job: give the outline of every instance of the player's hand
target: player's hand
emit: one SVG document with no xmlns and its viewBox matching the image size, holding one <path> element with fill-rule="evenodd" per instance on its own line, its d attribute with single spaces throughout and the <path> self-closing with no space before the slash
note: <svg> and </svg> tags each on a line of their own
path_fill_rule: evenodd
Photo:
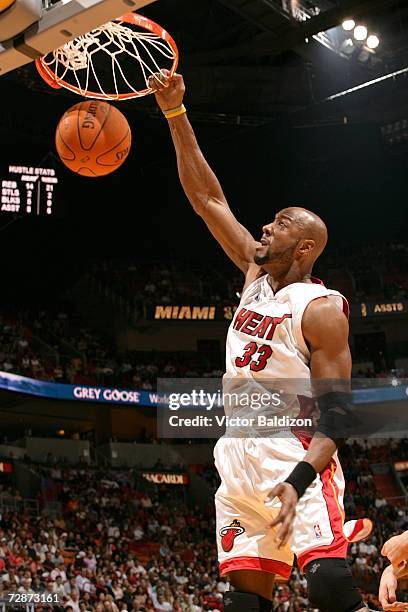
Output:
<svg viewBox="0 0 408 612">
<path fill-rule="evenodd" d="M 274 541 L 278 543 L 278 548 L 283 547 L 287 542 L 293 530 L 293 524 L 296 514 L 296 508 L 298 501 L 298 494 L 295 488 L 290 483 L 283 482 L 274 487 L 269 494 L 270 499 L 278 497 L 282 505 L 279 513 L 269 526 L 274 527 L 280 524 L 280 525 Z"/>
<path fill-rule="evenodd" d="M 397 580 L 392 570 L 392 566 L 388 566 L 384 571 L 381 578 L 378 597 L 383 608 L 396 602 Z"/>
<path fill-rule="evenodd" d="M 381 605 L 384 611 L 408 611 L 408 603 L 398 602 L 396 597 L 396 593 L 398 582 L 393 570 L 393 566 L 389 566 L 384 571 L 381 578 L 378 597 Z"/>
<path fill-rule="evenodd" d="M 384 611 L 385 612 L 407 612 L 408 610 L 408 603 L 406 602 L 401 602 L 395 601 L 394 603 L 388 604 L 380 600 L 380 604 L 381 604 Z"/>
<path fill-rule="evenodd" d="M 149 87 L 153 88 L 156 100 L 161 110 L 164 111 L 177 108 L 182 105 L 185 92 L 185 87 L 182 75 L 175 73 L 171 78 L 168 70 L 163 70 L 159 73 L 156 73 L 150 76 L 148 81 Z"/>
<path fill-rule="evenodd" d="M 402 534 L 391 538 L 384 544 L 382 549 L 381 554 L 387 557 L 394 567 L 395 568 L 399 568 L 404 566 L 405 562 L 408 557 L 408 530 Z"/>
</svg>

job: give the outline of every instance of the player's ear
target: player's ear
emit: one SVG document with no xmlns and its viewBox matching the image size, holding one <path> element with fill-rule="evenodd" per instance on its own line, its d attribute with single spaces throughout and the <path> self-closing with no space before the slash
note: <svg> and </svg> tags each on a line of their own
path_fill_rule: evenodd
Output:
<svg viewBox="0 0 408 612">
<path fill-rule="evenodd" d="M 316 244 L 314 240 L 310 239 L 304 239 L 299 243 L 298 248 L 298 252 L 299 256 L 309 255 L 308 254 L 315 248 Z"/>
</svg>

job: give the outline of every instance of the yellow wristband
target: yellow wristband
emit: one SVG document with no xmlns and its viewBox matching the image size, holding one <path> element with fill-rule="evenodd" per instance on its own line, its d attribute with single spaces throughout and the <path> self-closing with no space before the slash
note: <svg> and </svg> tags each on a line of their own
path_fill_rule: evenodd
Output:
<svg viewBox="0 0 408 612">
<path fill-rule="evenodd" d="M 164 110 L 164 115 L 166 119 L 170 119 L 186 113 L 186 109 L 183 103 L 179 107 L 165 111 Z"/>
</svg>

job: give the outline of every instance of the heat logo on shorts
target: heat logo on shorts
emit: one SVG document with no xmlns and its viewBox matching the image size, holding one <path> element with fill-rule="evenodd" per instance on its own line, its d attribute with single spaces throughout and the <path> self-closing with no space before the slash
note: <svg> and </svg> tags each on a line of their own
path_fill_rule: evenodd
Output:
<svg viewBox="0 0 408 612">
<path fill-rule="evenodd" d="M 220 529 L 219 534 L 221 537 L 221 546 L 225 552 L 230 552 L 234 545 L 235 538 L 245 532 L 245 528 L 242 527 L 239 521 L 236 518 L 231 524 Z"/>
</svg>

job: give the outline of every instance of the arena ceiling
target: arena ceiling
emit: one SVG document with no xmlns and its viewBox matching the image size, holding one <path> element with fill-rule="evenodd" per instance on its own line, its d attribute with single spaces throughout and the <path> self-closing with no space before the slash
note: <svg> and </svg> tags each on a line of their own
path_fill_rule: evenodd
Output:
<svg viewBox="0 0 408 612">
<path fill-rule="evenodd" d="M 408 91 L 406 75 L 394 78 L 330 102 L 323 102 L 326 97 L 408 66 L 408 3 L 403 0 L 304 0 L 310 19 L 299 21 L 283 7 L 286 0 L 155 0 L 142 11 L 163 26 L 175 37 L 181 53 L 179 71 L 184 74 L 187 88 L 186 104 L 202 149 L 214 167 L 232 206 L 240 212 L 240 220 L 256 234 L 276 203 L 301 203 L 326 216 L 334 240 L 360 241 L 363 225 L 366 241 L 405 237 L 406 225 L 408 122 Z M 127 165 L 101 182 L 89 182 L 66 171 L 55 157 L 54 138 L 57 123 L 67 108 L 79 101 L 78 96 L 46 86 L 32 64 L 0 77 L 0 92 L 3 102 L 0 117 L 0 136 L 4 142 L 2 163 L 54 163 L 65 185 L 59 192 L 55 218 L 46 220 L 4 216 L 0 220 L 4 262 L 3 279 L 12 300 L 39 300 L 42 296 L 71 286 L 87 268 L 90 259 L 122 256 L 157 257 L 162 254 L 185 258 L 185 253 L 220 258 L 218 247 L 203 231 L 200 221 L 187 216 L 184 223 L 174 224 L 174 206 L 184 201 L 174 165 L 174 154 L 164 122 L 152 96 L 119 104 L 131 126 L 135 141 Z M 344 17 L 354 17 L 380 36 L 381 44 L 369 61 L 345 57 L 312 38 L 322 31 L 333 40 L 344 35 L 341 24 Z M 400 130 L 393 146 L 386 147 L 379 128 L 390 123 Z M 151 197 L 151 184 L 162 183 L 159 208 L 144 205 Z M 138 229 L 154 227 L 161 240 L 160 253 L 151 238 L 152 232 Z M 392 202 L 392 214 L 383 215 L 382 202 Z M 256 207 L 249 206 L 256 186 Z M 251 181 L 240 180 L 250 168 Z M 295 0 L 286 1 L 293 10 Z M 351 214 L 355 223 L 347 222 Z"/>
<path fill-rule="evenodd" d="M 143 9 L 144 13 L 167 28 L 177 41 L 181 54 L 180 71 L 184 74 L 188 88 L 187 98 L 193 119 L 218 123 L 258 125 L 286 113 L 295 124 L 331 121 L 345 113 L 357 121 L 377 120 L 393 121 L 403 116 L 408 100 L 406 81 L 403 77 L 372 87 L 358 95 L 352 94 L 335 102 L 322 102 L 327 96 L 408 66 L 408 4 L 400 0 L 302 0 L 232 0 L 158 0 Z M 322 32 L 338 42 L 343 34 L 340 24 L 348 16 L 366 24 L 370 31 L 378 33 L 382 42 L 377 51 L 364 61 L 324 46 L 312 37 Z M 21 89 L 13 96 L 12 84 L 18 83 L 43 95 L 69 97 L 66 91 L 56 92 L 42 82 L 31 64 L 1 78 L 0 88 L 22 105 Z M 154 100 L 150 97 L 123 104 L 130 109 L 155 114 Z M 308 14 L 304 21 L 299 15 Z"/>
</svg>

